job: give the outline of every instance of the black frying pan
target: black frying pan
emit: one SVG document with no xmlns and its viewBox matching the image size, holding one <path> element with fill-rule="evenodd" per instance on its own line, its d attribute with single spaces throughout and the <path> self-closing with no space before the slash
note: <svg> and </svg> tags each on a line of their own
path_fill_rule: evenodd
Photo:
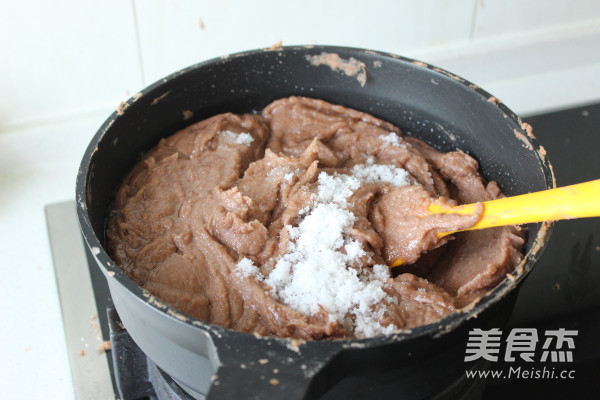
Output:
<svg viewBox="0 0 600 400">
<path fill-rule="evenodd" d="M 321 46 L 300 46 L 246 52 L 207 61 L 177 72 L 147 88 L 120 106 L 101 127 L 84 154 L 77 180 L 78 216 L 85 241 L 95 255 L 99 266 L 106 275 L 114 303 L 125 326 L 139 347 L 163 370 L 190 393 L 208 394 L 208 398 L 295 398 L 336 397 L 344 392 L 356 397 L 373 396 L 411 399 L 432 398 L 457 398 L 474 389 L 464 378 L 464 369 L 483 367 L 463 362 L 468 330 L 474 327 L 502 327 L 510 315 L 518 286 L 533 267 L 549 237 L 550 224 L 530 224 L 525 258 L 514 281 L 505 280 L 472 308 L 445 318 L 438 322 L 393 335 L 361 340 L 297 343 L 279 338 L 261 338 L 215 326 L 187 316 L 157 300 L 134 283 L 118 268 L 105 251 L 105 226 L 116 189 L 129 169 L 162 138 L 196 121 L 226 111 L 239 113 L 258 111 L 275 99 L 292 95 L 315 97 L 370 113 L 390 122 L 444 151 L 460 149 L 477 158 L 486 179 L 497 181 L 507 196 L 555 187 L 548 159 L 538 153 L 536 140 L 528 136 L 514 113 L 473 84 L 435 67 L 394 55 L 359 49 Z M 322 65 L 316 66 L 306 58 L 325 52 L 338 54 L 344 60 L 354 59 L 365 66 L 354 75 Z"/>
</svg>

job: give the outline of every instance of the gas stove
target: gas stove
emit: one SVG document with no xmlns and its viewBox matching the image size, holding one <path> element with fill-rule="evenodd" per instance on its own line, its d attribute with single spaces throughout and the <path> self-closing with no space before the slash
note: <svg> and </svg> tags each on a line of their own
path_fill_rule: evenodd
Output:
<svg viewBox="0 0 600 400">
<path fill-rule="evenodd" d="M 80 235 L 74 201 L 47 205 L 46 214 L 76 398 L 118 399 L 204 399 L 206 394 L 188 390 L 158 368 L 135 344 L 121 323 L 112 301 L 104 276 L 87 250 Z M 490 379 L 473 381 L 468 389 L 462 391 L 462 398 L 496 399 L 540 397 L 553 398 L 567 396 L 580 399 L 595 398 L 600 391 L 600 346 L 596 340 L 600 335 L 600 257 L 600 223 L 598 218 L 557 222 L 547 248 L 520 290 L 515 308 L 507 328 L 535 328 L 540 332 L 561 328 L 578 331 L 573 366 L 576 374 L 573 380 L 524 379 Z M 524 120 L 532 125 L 539 142 L 545 147 L 555 170 L 558 185 L 563 186 L 600 178 L 600 158 L 597 153 L 600 146 L 600 103 L 586 106 L 529 117 Z M 506 369 L 517 366 L 500 362 L 494 367 Z M 383 393 L 382 398 L 393 398 L 394 392 Z M 105 351 L 108 343 L 102 340 L 110 340 L 111 349 Z"/>
</svg>

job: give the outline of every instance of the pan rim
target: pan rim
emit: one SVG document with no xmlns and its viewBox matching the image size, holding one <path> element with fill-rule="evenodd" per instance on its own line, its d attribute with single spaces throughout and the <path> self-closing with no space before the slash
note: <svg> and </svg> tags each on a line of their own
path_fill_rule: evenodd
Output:
<svg viewBox="0 0 600 400">
<path fill-rule="evenodd" d="M 109 256 L 94 231 L 87 209 L 87 195 L 92 159 L 103 137 L 115 121 L 127 113 L 127 105 L 133 104 L 138 98 L 154 91 L 166 83 L 192 71 L 242 57 L 254 56 L 259 53 L 272 52 L 296 52 L 300 51 L 345 52 L 358 55 L 369 54 L 411 64 L 437 72 L 442 76 L 455 81 L 487 100 L 495 97 L 483 89 L 467 80 L 441 68 L 427 63 L 391 53 L 352 47 L 321 45 L 297 45 L 268 49 L 257 49 L 239 52 L 207 60 L 179 70 L 151 84 L 125 102 L 125 106 L 113 112 L 99 129 L 84 153 L 77 176 L 76 187 L 76 197 L 78 218 L 85 241 L 108 279 L 114 279 L 150 307 L 172 319 L 204 330 L 221 338 L 228 338 L 254 336 L 257 341 L 274 341 L 286 344 L 294 339 L 273 336 L 261 337 L 212 324 L 190 316 L 156 299 L 147 291 L 139 286 L 125 274 Z M 518 286 L 530 272 L 542 253 L 549 239 L 553 226 L 552 222 L 537 224 L 540 228 L 533 244 L 524 255 L 523 260 L 515 270 L 520 272 L 511 279 L 505 279 L 474 303 L 435 322 L 390 334 L 366 338 L 339 339 L 320 341 L 305 341 L 301 346 L 321 346 L 326 345 L 348 347 L 356 346 L 369 347 L 384 345 L 402 340 L 408 340 L 425 336 L 437 337 L 453 330 L 490 307 Z M 535 138 L 529 137 L 537 155 L 548 188 L 557 187 L 551 165 L 547 157 L 541 157 Z M 494 102 L 495 106 L 520 129 L 524 130 L 522 120 L 502 102 Z"/>
</svg>

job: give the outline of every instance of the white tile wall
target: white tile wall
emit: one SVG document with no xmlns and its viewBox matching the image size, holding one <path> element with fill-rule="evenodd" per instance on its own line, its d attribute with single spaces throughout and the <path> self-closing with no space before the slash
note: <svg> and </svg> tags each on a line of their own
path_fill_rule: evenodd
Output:
<svg viewBox="0 0 600 400">
<path fill-rule="evenodd" d="M 1 0 L 0 8 L 0 132 L 16 125 L 39 123 L 116 106 L 126 95 L 142 86 L 133 8 L 130 1 L 114 0 L 73 1 L 65 0 L 54 0 L 50 2 L 26 2 L 18 0 Z"/>
<path fill-rule="evenodd" d="M 456 44 L 442 48 L 421 50 L 409 55 L 425 60 L 462 76 L 479 85 L 503 101 L 516 112 L 523 116 L 535 113 L 593 102 L 600 101 L 600 50 L 600 22 L 592 21 L 572 26 L 567 30 L 560 26 L 539 30 L 533 30 L 523 34 L 506 34 L 474 39 L 467 43 Z"/>
<path fill-rule="evenodd" d="M 520 33 L 526 36 L 528 32 L 591 21 L 600 19 L 600 2 L 596 0 L 477 0 L 477 11 L 473 34 L 474 38 Z"/>
<path fill-rule="evenodd" d="M 447 44 L 452 42 L 468 40 L 472 27 L 474 9 L 474 0 L 461 0 L 445 2 L 435 0 L 411 1 L 396 1 L 376 0 L 359 2 L 310 0 L 291 2 L 276 0 L 219 2 L 207 0 L 183 0 L 168 2 L 157 0 L 135 0 L 140 32 L 140 40 L 145 76 L 149 82 L 155 81 L 169 73 L 206 59 L 244 50 L 267 47 L 281 40 L 286 44 L 332 44 L 356 47 L 363 47 L 400 53 L 406 50 Z"/>
<path fill-rule="evenodd" d="M 540 37 L 546 53 L 557 53 L 550 63 L 545 57 L 539 58 L 544 73 L 588 62 L 560 56 L 560 46 L 544 35 L 548 31 L 557 32 L 558 39 L 583 25 L 600 27 L 600 2 L 596 0 L 456 0 L 451 2 L 442 0 L 376 0 L 360 2 L 310 0 L 287 2 L 277 0 L 229 1 L 199 0 L 57 0 L 32 4 L 16 0 L 2 0 L 0 8 L 0 133 L 24 125 L 36 125 L 87 114 L 106 115 L 121 101 L 145 86 L 176 70 L 204 60 L 233 52 L 269 46 L 281 40 L 286 44 L 332 44 L 377 49 L 438 62 L 440 51 L 448 53 L 443 59 L 452 59 L 451 67 L 463 62 L 459 69 L 474 73 L 465 77 L 475 82 L 485 68 L 499 57 L 511 57 L 511 48 L 518 48 L 533 36 Z M 526 80 L 531 71 L 539 70 L 534 59 L 527 69 L 517 62 L 500 71 L 503 79 Z M 594 55 L 598 46 L 588 41 L 582 54 Z M 461 54 L 477 52 L 479 61 L 470 64 Z M 540 103 L 540 109 L 553 106 Z M 487 84 L 488 79 L 476 83 Z"/>
</svg>

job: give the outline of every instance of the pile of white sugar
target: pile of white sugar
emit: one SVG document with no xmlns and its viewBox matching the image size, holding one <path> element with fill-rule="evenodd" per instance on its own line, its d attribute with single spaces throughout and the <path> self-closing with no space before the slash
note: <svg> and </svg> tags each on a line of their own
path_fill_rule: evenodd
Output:
<svg viewBox="0 0 600 400">
<path fill-rule="evenodd" d="M 367 163 L 354 166 L 350 175 L 321 172 L 318 177 L 318 190 L 316 199 L 297 227 L 286 226 L 290 239 L 286 253 L 278 259 L 276 265 L 268 277 L 264 277 L 251 260 L 244 258 L 237 265 L 239 273 L 264 281 L 272 289 L 269 295 L 305 315 L 314 315 L 322 309 L 328 313 L 331 320 L 338 321 L 357 336 L 369 337 L 392 332 L 398 328 L 393 325 L 383 326 L 379 323 L 385 311 L 385 304 L 398 301 L 386 293 L 383 288 L 389 276 L 389 268 L 384 265 L 375 265 L 371 268 L 358 268 L 360 259 L 371 260 L 372 253 L 365 251 L 359 242 L 351 238 L 350 233 L 356 218 L 348 209 L 347 199 L 365 182 L 388 182 L 394 186 L 410 185 L 407 171 L 391 165 L 375 165 L 372 159 L 367 159 Z"/>
<path fill-rule="evenodd" d="M 385 135 L 381 135 L 380 138 L 383 142 L 391 146 L 400 147 L 404 146 L 400 143 L 400 141 L 399 136 L 394 132 L 389 132 L 389 134 Z"/>
<path fill-rule="evenodd" d="M 226 140 L 238 144 L 242 144 L 248 147 L 255 139 L 248 133 L 244 132 L 238 133 L 227 130 L 222 131 L 218 131 L 218 135 L 222 137 Z"/>
</svg>

